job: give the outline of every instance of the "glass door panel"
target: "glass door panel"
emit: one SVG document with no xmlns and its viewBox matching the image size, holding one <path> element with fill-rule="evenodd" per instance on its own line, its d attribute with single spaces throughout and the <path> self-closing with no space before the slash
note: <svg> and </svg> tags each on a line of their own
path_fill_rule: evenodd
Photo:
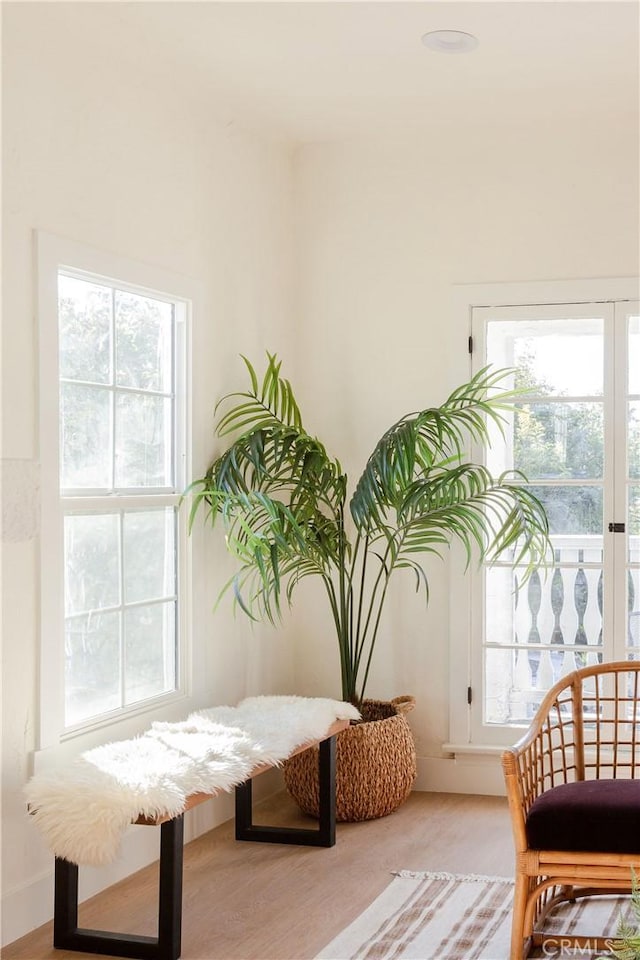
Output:
<svg viewBox="0 0 640 960">
<path fill-rule="evenodd" d="M 496 430 L 486 460 L 491 472 L 520 471 L 530 482 L 530 490 L 546 505 L 554 554 L 548 570 L 537 572 L 525 582 L 521 571 L 514 571 L 504 562 L 484 571 L 483 683 L 483 724 L 526 723 L 551 685 L 567 672 L 602 659 L 604 648 L 604 619 L 608 597 L 605 572 L 605 522 L 608 518 L 607 483 L 607 427 L 612 415 L 607 337 L 612 330 L 612 310 L 605 303 L 535 307 L 483 308 L 474 312 L 474 324 L 480 321 L 486 330 L 485 363 L 513 370 L 508 385 L 522 393 L 506 422 L 504 437 Z"/>
</svg>

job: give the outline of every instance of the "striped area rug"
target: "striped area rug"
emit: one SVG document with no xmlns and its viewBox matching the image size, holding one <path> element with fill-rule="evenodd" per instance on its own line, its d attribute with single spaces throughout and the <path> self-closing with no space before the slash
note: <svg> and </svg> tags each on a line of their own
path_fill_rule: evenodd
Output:
<svg viewBox="0 0 640 960">
<path fill-rule="evenodd" d="M 504 878 L 401 871 L 372 905 L 318 955 L 317 960 L 508 960 L 509 954 L 513 881 Z M 606 897 L 564 905 L 547 921 L 548 933 L 571 930 L 586 934 L 615 935 L 621 910 L 629 907 L 629 898 Z M 599 955 L 583 949 L 576 954 L 543 949 L 538 955 L 542 957 L 577 956 L 586 960 Z"/>
</svg>

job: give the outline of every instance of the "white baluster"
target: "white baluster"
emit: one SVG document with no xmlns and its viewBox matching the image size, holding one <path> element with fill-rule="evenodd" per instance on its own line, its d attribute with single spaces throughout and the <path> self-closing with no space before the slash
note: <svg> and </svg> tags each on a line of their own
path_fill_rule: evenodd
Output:
<svg viewBox="0 0 640 960">
<path fill-rule="evenodd" d="M 576 669 L 575 657 L 573 650 L 565 650 L 563 658 L 561 673 L 561 678 L 572 672 Z"/>
<path fill-rule="evenodd" d="M 541 691 L 547 691 L 554 684 L 554 678 L 553 667 L 549 651 L 545 650 L 541 656 L 537 677 L 537 688 Z"/>
<path fill-rule="evenodd" d="M 514 675 L 514 688 L 521 691 L 531 689 L 532 680 L 531 671 L 527 651 L 525 650 L 518 650 L 516 654 L 516 665 Z"/>
</svg>

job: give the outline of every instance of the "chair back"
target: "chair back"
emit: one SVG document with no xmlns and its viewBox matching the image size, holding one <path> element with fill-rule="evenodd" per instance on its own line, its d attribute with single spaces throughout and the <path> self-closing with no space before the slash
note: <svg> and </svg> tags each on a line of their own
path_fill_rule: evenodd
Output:
<svg viewBox="0 0 640 960">
<path fill-rule="evenodd" d="M 640 662 L 620 661 L 582 668 L 563 677 L 545 696 L 525 736 L 503 755 L 503 764 L 511 803 L 519 805 L 521 818 L 525 818 L 531 805 L 545 790 L 563 783 L 587 779 L 634 778 L 640 775 Z"/>
<path fill-rule="evenodd" d="M 582 779 L 598 779 L 635 778 L 640 775 L 640 662 L 622 661 L 595 666 L 576 671 L 575 682 L 580 684 L 583 767 Z"/>
</svg>

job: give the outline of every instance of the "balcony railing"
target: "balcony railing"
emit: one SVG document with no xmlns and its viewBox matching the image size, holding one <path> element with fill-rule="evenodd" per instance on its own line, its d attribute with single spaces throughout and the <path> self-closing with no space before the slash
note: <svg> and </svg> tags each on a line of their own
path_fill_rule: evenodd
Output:
<svg viewBox="0 0 640 960">
<path fill-rule="evenodd" d="M 485 658 L 485 709 L 487 722 L 504 723 L 528 722 L 544 694 L 560 677 L 580 667 L 601 662 L 603 657 L 603 537 L 594 535 L 553 537 L 554 563 L 549 570 L 534 573 L 525 584 L 507 566 L 487 572 L 487 608 L 490 612 L 487 627 Z M 625 647 L 630 658 L 640 657 L 640 565 L 627 568 L 627 610 Z M 640 555 L 640 537 L 631 537 L 629 547 L 634 562 Z"/>
</svg>

